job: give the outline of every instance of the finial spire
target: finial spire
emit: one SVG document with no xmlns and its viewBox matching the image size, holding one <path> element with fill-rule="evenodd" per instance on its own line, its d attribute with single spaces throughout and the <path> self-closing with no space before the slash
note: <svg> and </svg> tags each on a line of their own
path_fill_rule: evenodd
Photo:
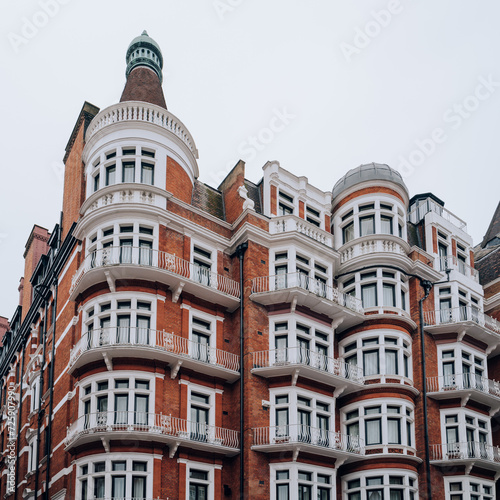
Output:
<svg viewBox="0 0 500 500">
<path fill-rule="evenodd" d="M 126 55 L 126 60 L 127 64 L 126 73 L 127 81 L 121 97 L 120 102 L 129 101 L 143 101 L 158 105 L 166 109 L 166 103 L 161 86 L 162 80 L 163 57 L 159 46 L 148 34 L 145 29 L 140 36 L 134 38 L 128 48 Z"/>
</svg>

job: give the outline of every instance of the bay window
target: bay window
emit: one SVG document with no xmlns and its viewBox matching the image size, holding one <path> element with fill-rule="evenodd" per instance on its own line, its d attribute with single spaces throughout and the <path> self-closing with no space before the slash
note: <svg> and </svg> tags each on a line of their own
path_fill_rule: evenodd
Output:
<svg viewBox="0 0 500 500">
<path fill-rule="evenodd" d="M 382 469 L 380 470 L 364 471 L 344 476 L 342 481 L 343 499 L 348 500 L 417 500 L 418 496 L 418 479 L 416 474 L 411 472 L 403 473 L 397 469 Z"/>
<path fill-rule="evenodd" d="M 325 467 L 311 466 L 306 464 L 293 462 L 293 463 L 270 464 L 271 484 L 271 492 L 270 496 L 271 500 L 288 500 L 292 499 L 301 500 L 332 500 L 336 497 L 335 488 L 335 470 Z"/>
</svg>

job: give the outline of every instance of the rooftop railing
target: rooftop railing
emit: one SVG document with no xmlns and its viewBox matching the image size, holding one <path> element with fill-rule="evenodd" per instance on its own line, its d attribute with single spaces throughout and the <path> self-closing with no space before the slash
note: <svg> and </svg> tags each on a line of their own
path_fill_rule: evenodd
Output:
<svg viewBox="0 0 500 500">
<path fill-rule="evenodd" d="M 107 327 L 86 332 L 70 352 L 69 367 L 73 366 L 78 359 L 86 352 L 112 346 L 133 347 L 144 347 L 166 352 L 182 357 L 186 357 L 200 362 L 218 366 L 225 369 L 236 371 L 240 370 L 239 356 L 229 352 L 204 344 L 198 343 L 171 333 L 138 327 Z"/>
<path fill-rule="evenodd" d="M 122 265 L 143 266 L 162 270 L 211 288 L 236 298 L 240 297 L 240 287 L 238 282 L 214 272 L 206 268 L 180 258 L 172 254 L 147 247 L 116 246 L 96 250 L 87 255 L 84 261 L 73 278 L 70 293 L 74 291 L 85 274 L 94 269 Z"/>
<path fill-rule="evenodd" d="M 143 102 L 126 102 L 116 104 L 107 108 L 102 111 L 93 119 L 88 128 L 86 134 L 87 143 L 98 131 L 111 124 L 128 121 L 132 121 L 145 122 L 157 125 L 167 130 L 178 137 L 188 148 L 197 159 L 198 153 L 193 138 L 183 123 L 175 116 L 167 110 L 151 104 Z"/>
<path fill-rule="evenodd" d="M 359 313 L 363 313 L 363 309 L 361 300 L 351 295 L 346 294 L 320 280 L 312 278 L 300 272 L 281 274 L 273 276 L 265 276 L 252 279 L 252 293 L 258 293 L 284 290 L 294 288 L 299 288 L 314 294 L 319 297 L 336 303 L 342 306 Z"/>
<path fill-rule="evenodd" d="M 415 224 L 424 218 L 427 213 L 432 212 L 436 213 L 446 220 L 465 232 L 467 231 L 467 224 L 462 220 L 434 201 L 430 198 L 428 198 L 420 202 L 418 206 L 413 209 L 408 215 L 408 220 L 414 224 Z"/>
</svg>

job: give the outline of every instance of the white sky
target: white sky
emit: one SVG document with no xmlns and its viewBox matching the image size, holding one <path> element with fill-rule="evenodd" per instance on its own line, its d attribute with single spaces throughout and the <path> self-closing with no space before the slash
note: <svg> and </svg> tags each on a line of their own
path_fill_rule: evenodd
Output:
<svg viewBox="0 0 500 500">
<path fill-rule="evenodd" d="M 0 211 L 0 314 L 11 318 L 17 304 L 17 286 L 24 269 L 22 256 L 27 238 L 35 222 L 52 231 L 62 207 L 62 160 L 66 143 L 85 99 L 102 109 L 118 101 L 125 82 L 125 54 L 130 41 L 145 29 L 160 45 L 164 58 L 164 89 L 168 108 L 186 124 L 199 147 L 200 180 L 216 187 L 227 170 L 240 158 L 247 160 L 247 177 L 256 183 L 261 177 L 261 168 L 267 160 L 275 160 L 296 175 L 307 175 L 311 183 L 328 191 L 347 170 L 375 160 L 398 169 L 417 147 L 415 141 L 427 139 L 428 157 L 411 171 L 403 171 L 411 195 L 430 191 L 444 200 L 448 209 L 465 220 L 476 244 L 482 239 L 499 199 L 500 59 L 499 1 L 427 0 L 178 0 L 105 1 L 91 0 L 9 0 L 3 5 L 0 28 L 2 110 L 0 114 L 2 153 Z M 294 116 L 272 139 L 265 131 L 277 110 Z M 249 137 L 260 135 L 268 144 L 249 145 Z M 436 128 L 439 144 L 429 142 Z M 52 8 L 50 16 L 43 14 L 43 4 Z M 363 31 L 370 32 L 361 49 Z M 480 86 L 480 79 L 494 83 Z M 481 101 L 473 97 L 477 88 Z"/>
</svg>

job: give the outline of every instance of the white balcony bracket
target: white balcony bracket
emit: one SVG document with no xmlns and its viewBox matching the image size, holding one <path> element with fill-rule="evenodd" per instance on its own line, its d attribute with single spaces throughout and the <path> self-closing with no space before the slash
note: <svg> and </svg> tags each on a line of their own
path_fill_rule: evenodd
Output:
<svg viewBox="0 0 500 500">
<path fill-rule="evenodd" d="M 293 459 L 292 457 L 293 462 L 296 462 L 300 451 L 300 447 L 295 447 L 293 451 Z"/>
<path fill-rule="evenodd" d="M 495 483 L 500 477 L 500 471 L 499 471 L 495 474 L 494 479 Z"/>
<path fill-rule="evenodd" d="M 339 317 L 332 320 L 332 329 L 336 330 L 343 322 L 344 321 L 344 317 L 342 316 L 343 317 Z"/>
<path fill-rule="evenodd" d="M 487 356 L 497 348 L 500 344 L 497 343 L 497 344 L 492 345 L 487 348 L 486 351 L 486 356 Z"/>
<path fill-rule="evenodd" d="M 114 293 L 116 292 L 115 281 L 115 280 L 110 271 L 105 271 L 104 275 L 105 274 L 107 282 L 111 292 Z"/>
<path fill-rule="evenodd" d="M 345 386 L 343 387 L 337 387 L 334 392 L 334 397 L 336 398 L 340 397 L 343 392 L 344 392 L 346 387 Z"/>
<path fill-rule="evenodd" d="M 500 407 L 492 407 L 491 406 L 489 414 L 491 418 L 492 417 L 497 414 L 500 410 Z"/>
<path fill-rule="evenodd" d="M 335 467 L 337 470 L 344 464 L 347 459 L 345 458 L 341 458 L 343 459 L 338 458 L 335 462 Z"/>
<path fill-rule="evenodd" d="M 296 386 L 296 385 L 298 378 L 300 370 L 298 369 L 296 369 L 293 374 L 292 377 L 292 386 Z"/>
<path fill-rule="evenodd" d="M 175 365 L 176 366 L 171 367 L 171 379 L 175 379 L 177 375 L 182 364 L 182 361 L 180 360 L 179 359 Z"/>
<path fill-rule="evenodd" d="M 169 448 L 169 458 L 171 458 L 172 459 L 174 457 L 177 450 L 180 444 L 179 440 L 178 442 L 177 440 L 174 445 Z"/>
<path fill-rule="evenodd" d="M 475 462 L 470 462 L 472 463 L 467 464 L 465 470 L 465 475 L 470 475 L 470 473 L 475 464 Z"/>
<path fill-rule="evenodd" d="M 466 331 L 467 330 L 463 329 L 459 331 L 457 337 L 457 342 L 462 342 L 463 339 L 465 335 Z"/>
<path fill-rule="evenodd" d="M 462 397 L 461 400 L 461 407 L 465 407 L 467 404 L 470 398 L 471 394 L 469 393 L 468 393 Z"/>
<path fill-rule="evenodd" d="M 101 437 L 101 440 L 104 448 L 106 452 L 106 453 L 110 453 L 109 440 L 107 438 Z"/>
<path fill-rule="evenodd" d="M 297 301 L 297 296 L 295 295 L 292 300 L 291 305 L 291 313 L 294 313 L 296 309 Z"/>
<path fill-rule="evenodd" d="M 178 300 L 183 288 L 185 284 L 184 282 L 180 282 L 178 286 L 176 288 L 174 292 L 173 290 L 172 297 L 172 301 L 173 303 L 177 303 Z"/>
<path fill-rule="evenodd" d="M 103 353 L 103 355 L 104 361 L 108 370 L 109 371 L 113 371 L 113 366 L 111 358 L 108 355 L 108 353 Z"/>
</svg>

